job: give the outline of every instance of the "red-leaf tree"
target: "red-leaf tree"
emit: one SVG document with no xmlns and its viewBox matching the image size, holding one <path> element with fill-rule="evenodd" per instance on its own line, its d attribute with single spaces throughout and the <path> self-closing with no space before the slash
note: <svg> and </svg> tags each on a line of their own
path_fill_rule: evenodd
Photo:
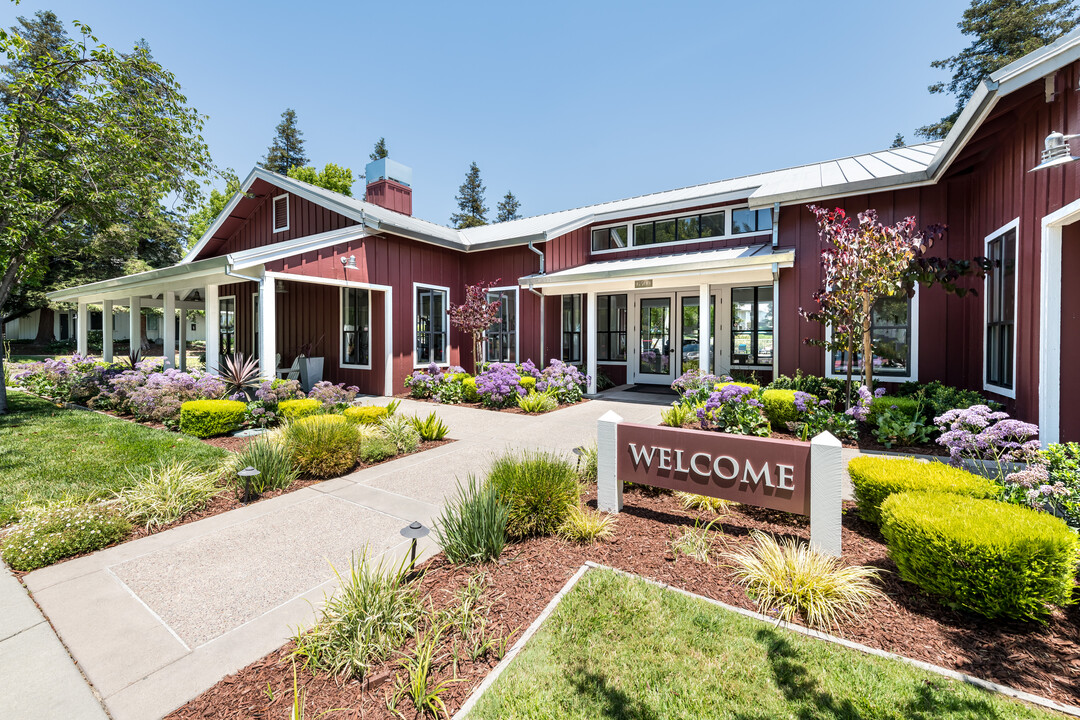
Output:
<svg viewBox="0 0 1080 720">
<path fill-rule="evenodd" d="M 465 300 L 462 304 L 449 306 L 448 317 L 454 327 L 471 335 L 473 343 L 473 374 L 477 372 L 482 354 L 482 345 L 485 332 L 497 320 L 501 303 L 497 300 L 488 300 L 488 292 L 499 283 L 499 279 L 486 284 L 470 285 L 466 287 Z"/>
</svg>

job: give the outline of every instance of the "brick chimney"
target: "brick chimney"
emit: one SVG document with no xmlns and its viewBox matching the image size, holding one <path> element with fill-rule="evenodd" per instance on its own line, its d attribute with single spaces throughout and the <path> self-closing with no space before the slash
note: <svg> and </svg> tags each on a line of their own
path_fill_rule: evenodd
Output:
<svg viewBox="0 0 1080 720">
<path fill-rule="evenodd" d="M 412 215 L 412 169 L 388 158 L 383 158 L 367 164 L 365 171 L 366 179 L 366 201 L 409 216 Z"/>
</svg>

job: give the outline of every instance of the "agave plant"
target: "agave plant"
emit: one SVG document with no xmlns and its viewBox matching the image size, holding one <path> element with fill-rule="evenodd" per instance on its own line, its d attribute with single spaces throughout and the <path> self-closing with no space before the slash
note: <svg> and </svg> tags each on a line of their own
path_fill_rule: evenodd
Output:
<svg viewBox="0 0 1080 720">
<path fill-rule="evenodd" d="M 221 374 L 221 380 L 226 384 L 226 394 L 229 398 L 240 394 L 249 402 L 253 400 L 255 390 L 259 388 L 261 381 L 259 374 L 259 364 L 257 360 L 238 354 L 225 357 L 224 370 Z"/>
</svg>

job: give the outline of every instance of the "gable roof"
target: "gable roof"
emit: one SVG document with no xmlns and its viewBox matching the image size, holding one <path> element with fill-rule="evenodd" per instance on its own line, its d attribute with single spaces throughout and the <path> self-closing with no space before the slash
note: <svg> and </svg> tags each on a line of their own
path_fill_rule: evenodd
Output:
<svg viewBox="0 0 1080 720">
<path fill-rule="evenodd" d="M 933 184 L 939 180 L 1002 98 L 1080 59 L 1080 28 L 996 71 L 978 87 L 944 141 L 935 141 L 654 193 L 473 228 L 455 229 L 403 214 L 256 167 L 241 184 L 242 191 L 233 198 L 214 223 L 181 262 L 193 262 L 206 247 L 223 242 L 247 216 L 242 205 L 253 201 L 244 195 L 258 180 L 280 188 L 354 219 L 368 234 L 383 231 L 456 250 L 474 251 L 546 241 L 588 225 L 639 215 L 676 211 L 684 208 L 744 200 L 753 208 L 824 200 L 834 197 Z M 278 243 L 286 247 L 303 239 Z"/>
</svg>

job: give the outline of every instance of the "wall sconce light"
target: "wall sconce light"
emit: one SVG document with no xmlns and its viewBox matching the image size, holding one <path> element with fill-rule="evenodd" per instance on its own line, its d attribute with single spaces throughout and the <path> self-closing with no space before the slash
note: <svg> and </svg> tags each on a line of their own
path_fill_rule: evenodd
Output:
<svg viewBox="0 0 1080 720">
<path fill-rule="evenodd" d="M 1041 170 L 1060 165 L 1066 164 L 1080 159 L 1072 155 L 1068 141 L 1080 136 L 1076 134 L 1070 135 L 1065 135 L 1059 132 L 1053 132 L 1045 138 L 1045 148 L 1042 154 L 1042 162 L 1028 172 Z"/>
<path fill-rule="evenodd" d="M 355 255 L 351 255 L 347 258 L 341 256 L 340 261 L 343 266 L 345 270 L 353 269 L 353 270 L 357 269 Z"/>
</svg>

